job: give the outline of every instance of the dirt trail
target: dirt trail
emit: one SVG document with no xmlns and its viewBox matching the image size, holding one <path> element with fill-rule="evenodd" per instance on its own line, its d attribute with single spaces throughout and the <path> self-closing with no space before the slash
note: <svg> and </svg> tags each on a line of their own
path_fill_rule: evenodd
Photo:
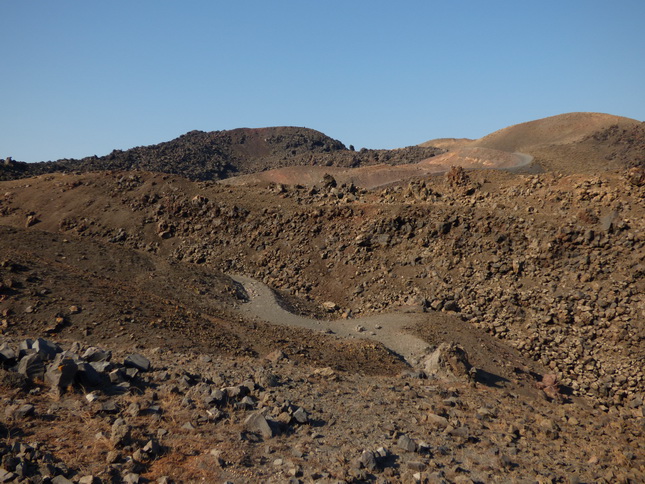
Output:
<svg viewBox="0 0 645 484">
<path fill-rule="evenodd" d="M 421 339 L 406 332 L 406 328 L 412 328 L 421 321 L 422 314 L 390 313 L 354 319 L 341 319 L 329 321 L 311 319 L 288 312 L 280 306 L 273 291 L 267 286 L 261 282 L 245 276 L 233 275 L 231 279 L 242 285 L 250 301 L 241 305 L 240 310 L 245 314 L 269 323 L 287 326 L 296 327 L 333 334 L 340 338 L 361 338 L 380 342 L 389 349 L 400 356 L 411 366 L 418 366 L 424 358 L 432 351 L 433 347 Z"/>
<path fill-rule="evenodd" d="M 441 312 L 418 313 L 398 311 L 352 319 L 318 320 L 291 313 L 280 306 L 273 289 L 261 282 L 247 276 L 233 275 L 231 277 L 248 296 L 248 302 L 242 303 L 239 308 L 240 312 L 248 317 L 272 324 L 318 331 L 339 338 L 359 338 L 378 342 L 400 357 L 412 367 L 427 371 L 428 356 L 443 342 L 459 344 L 466 352 L 470 363 L 477 368 L 478 381 L 489 386 L 502 387 L 525 395 L 536 396 L 536 391 L 533 383 L 536 375 L 544 374 L 546 370 L 538 364 L 522 357 L 513 349 L 491 335 L 480 331 L 453 315 Z"/>
</svg>

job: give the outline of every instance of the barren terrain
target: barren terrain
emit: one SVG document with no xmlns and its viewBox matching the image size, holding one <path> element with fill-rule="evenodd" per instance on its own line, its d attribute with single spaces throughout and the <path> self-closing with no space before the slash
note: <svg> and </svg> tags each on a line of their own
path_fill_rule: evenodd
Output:
<svg viewBox="0 0 645 484">
<path fill-rule="evenodd" d="M 0 170 L 0 353 L 0 383 L 4 411 L 0 415 L 0 482 L 608 482 L 642 482 L 645 478 L 645 304 L 644 295 L 645 192 L 643 123 L 607 115 L 575 113 L 506 128 L 479 140 L 443 140 L 430 147 L 389 151 L 352 151 L 317 132 L 296 128 L 188 134 L 167 144 L 114 154 L 112 169 L 91 160 L 26 167 L 9 160 Z M 234 169 L 207 171 L 235 159 Z"/>
</svg>

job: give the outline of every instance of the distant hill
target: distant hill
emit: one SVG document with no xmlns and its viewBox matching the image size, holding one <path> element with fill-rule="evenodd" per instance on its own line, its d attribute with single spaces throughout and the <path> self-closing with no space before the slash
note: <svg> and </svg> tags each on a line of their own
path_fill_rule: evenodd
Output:
<svg viewBox="0 0 645 484">
<path fill-rule="evenodd" d="M 536 162 L 546 170 L 572 173 L 619 169 L 630 166 L 644 165 L 645 143 L 645 124 L 633 119 L 606 114 L 578 112 L 562 114 L 506 127 L 476 140 L 460 139 L 441 139 L 428 141 L 419 146 L 434 145 L 451 151 L 463 148 L 484 148 L 510 152 L 522 152 L 534 156 Z"/>
<path fill-rule="evenodd" d="M 411 147 L 398 150 L 362 150 L 357 153 L 340 142 L 312 129 L 293 127 L 270 127 L 253 129 L 245 128 L 215 132 L 192 131 L 170 141 L 154 145 L 138 147 L 123 151 L 118 149 L 103 157 L 89 157 L 81 159 L 65 159 L 51 162 L 35 163 L 7 162 L 0 166 L 0 180 L 17 178 L 64 171 L 139 170 L 181 175 L 194 180 L 216 180 L 278 168 L 292 166 L 315 165 L 348 167 L 382 163 L 399 164 L 416 162 L 443 152 L 436 148 Z"/>
<path fill-rule="evenodd" d="M 472 139 L 466 138 L 438 138 L 420 144 L 419 146 L 424 147 L 436 147 L 446 149 L 450 149 L 463 146 L 473 141 Z"/>
<path fill-rule="evenodd" d="M 567 113 L 511 126 L 497 131 L 472 142 L 475 146 L 509 151 L 521 151 L 544 145 L 561 145 L 579 142 L 599 131 L 609 128 L 611 126 L 630 127 L 639 123 L 638 121 L 628 118 L 598 113 Z"/>
</svg>

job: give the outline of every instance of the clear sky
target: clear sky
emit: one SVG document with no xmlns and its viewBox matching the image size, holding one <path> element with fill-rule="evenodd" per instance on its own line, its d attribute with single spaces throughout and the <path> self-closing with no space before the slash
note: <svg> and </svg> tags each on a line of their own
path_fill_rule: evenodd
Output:
<svg viewBox="0 0 645 484">
<path fill-rule="evenodd" d="M 29 162 L 106 154 L 110 151 L 167 141 L 189 131 L 289 125 L 310 127 L 358 148 L 392 148 L 416 144 L 437 137 L 479 137 L 505 126 L 566 112 L 581 111 L 603 112 L 644 120 L 645 112 L 645 0 L 468 1 L 294 0 L 109 0 L 0 0 L 0 156 Z"/>
</svg>

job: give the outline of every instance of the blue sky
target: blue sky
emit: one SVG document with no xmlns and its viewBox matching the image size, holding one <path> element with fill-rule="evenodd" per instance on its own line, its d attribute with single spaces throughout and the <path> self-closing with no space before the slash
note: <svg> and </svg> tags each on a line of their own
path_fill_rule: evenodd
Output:
<svg viewBox="0 0 645 484">
<path fill-rule="evenodd" d="M 222 1 L 112 0 L 108 2 L 52 0 L 0 0 L 0 156 L 29 162 L 106 154 L 110 151 L 167 141 L 193 129 L 206 131 L 282 125 L 310 127 L 358 148 L 392 148 L 415 144 L 437 137 L 479 137 L 505 126 L 565 112 L 582 111 L 604 112 L 643 120 L 645 116 L 645 1 L 624 1 L 428 1 L 330 0 Z"/>
</svg>

